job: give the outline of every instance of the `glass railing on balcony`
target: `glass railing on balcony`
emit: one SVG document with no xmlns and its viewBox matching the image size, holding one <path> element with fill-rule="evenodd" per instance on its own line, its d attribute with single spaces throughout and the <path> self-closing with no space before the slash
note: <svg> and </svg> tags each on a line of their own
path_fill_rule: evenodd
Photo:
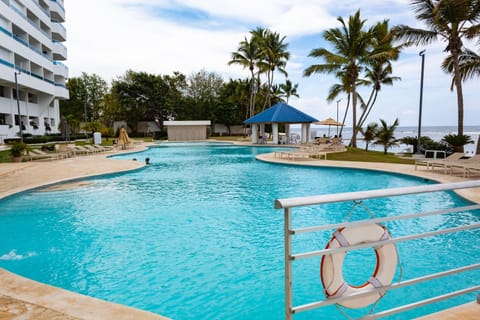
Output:
<svg viewBox="0 0 480 320">
<path fill-rule="evenodd" d="M 25 41 L 19 37 L 15 35 L 14 36 L 11 32 L 0 26 L 0 32 L 1 32 L 15 39 L 15 40 L 28 47 L 37 53 L 41 55 L 50 61 L 52 61 L 52 57 L 51 59 L 47 54 L 45 54 L 40 50 L 30 45 Z"/>
<path fill-rule="evenodd" d="M 66 46 L 61 43 L 61 42 L 53 40 L 52 42 L 56 45 L 57 45 L 64 49 L 65 50 L 67 50 Z"/>
<path fill-rule="evenodd" d="M 11 32 L 0 26 L 0 31 L 11 37 L 13 36 Z"/>
<path fill-rule="evenodd" d="M 29 47 L 29 46 L 28 42 L 27 42 L 18 36 L 14 34 L 13 37 L 16 41 L 22 44 L 27 47 Z"/>
<path fill-rule="evenodd" d="M 25 13 L 20 9 L 16 7 L 16 6 L 11 3 L 9 5 L 12 10 L 13 10 L 18 14 L 24 18 L 27 19 L 27 17 Z"/>
<path fill-rule="evenodd" d="M 6 60 L 0 58 L 0 65 L 4 65 L 13 69 L 19 71 L 23 74 L 28 75 L 56 86 L 66 88 L 65 84 L 59 83 L 60 82 L 55 82 L 42 76 L 32 72 L 19 66 L 16 66 L 12 63 Z"/>
<path fill-rule="evenodd" d="M 49 39 L 51 39 L 51 34 L 48 32 L 40 28 L 39 27 L 40 32 L 41 32 Z"/>
<path fill-rule="evenodd" d="M 42 51 L 39 49 L 35 47 L 31 46 L 29 46 L 30 48 L 31 49 L 37 53 L 41 55 L 43 55 Z"/>
<path fill-rule="evenodd" d="M 55 0 L 51 0 L 51 2 L 57 3 L 60 8 L 61 8 L 64 13 L 65 11 L 63 4 L 63 1 Z"/>
<path fill-rule="evenodd" d="M 54 59 L 53 64 L 59 66 L 60 66 L 65 69 L 65 70 L 67 73 L 69 69 L 68 68 L 66 65 L 59 61 L 55 61 Z"/>
<path fill-rule="evenodd" d="M 52 20 L 52 22 L 65 32 L 66 32 L 66 29 L 63 25 L 63 24 L 57 21 Z"/>
<path fill-rule="evenodd" d="M 12 68 L 14 67 L 14 64 L 6 60 L 0 58 L 0 64 L 5 65 Z"/>
<path fill-rule="evenodd" d="M 49 18 L 50 18 L 50 14 L 49 11 L 41 6 L 40 5 L 38 2 L 39 1 L 33 0 L 32 0 L 33 4 L 34 2 L 36 6 Z"/>
<path fill-rule="evenodd" d="M 9 6 L 14 11 L 27 21 L 27 22 L 31 23 L 26 15 L 21 10 L 10 3 Z M 41 32 L 50 40 L 52 39 L 50 34 L 39 27 L 39 26 L 32 24 L 35 28 Z"/>
<path fill-rule="evenodd" d="M 33 73 L 31 73 L 31 77 L 32 76 L 41 80 L 44 80 L 43 77 L 37 74 Z"/>
</svg>

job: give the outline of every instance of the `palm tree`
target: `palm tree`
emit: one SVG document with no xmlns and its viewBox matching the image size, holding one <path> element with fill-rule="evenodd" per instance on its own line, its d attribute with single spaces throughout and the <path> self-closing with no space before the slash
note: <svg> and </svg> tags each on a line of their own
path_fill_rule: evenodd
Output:
<svg viewBox="0 0 480 320">
<path fill-rule="evenodd" d="M 376 123 L 371 123 L 366 127 L 368 128 L 364 129 L 361 127 L 359 127 L 359 128 L 360 133 L 364 136 L 365 143 L 366 141 L 365 151 L 368 151 L 369 143 L 374 140 L 377 135 L 378 128 L 378 124 Z"/>
<path fill-rule="evenodd" d="M 336 76 L 341 80 L 341 83 L 337 83 L 331 86 L 329 90 L 329 93 L 327 97 L 327 102 L 331 102 L 337 99 L 340 94 L 345 93 L 347 94 L 347 102 L 343 118 L 342 123 L 345 123 L 348 112 L 350 106 L 351 98 L 351 87 L 348 82 L 348 78 L 346 72 L 342 70 L 342 71 L 337 72 Z M 345 127 L 341 126 L 339 135 L 342 135 L 343 129 Z"/>
<path fill-rule="evenodd" d="M 458 115 L 458 134 L 463 135 L 464 127 L 463 123 L 464 113 L 464 108 L 461 72 L 459 58 L 462 53 L 463 47 L 462 39 L 472 39 L 476 37 L 480 34 L 480 26 L 477 24 L 480 19 L 480 0 L 411 0 L 411 4 L 415 12 L 417 19 L 423 22 L 427 25 L 428 29 L 419 29 L 404 25 L 397 26 L 394 32 L 397 38 L 406 40 L 409 44 L 422 45 L 426 45 L 431 43 L 439 38 L 447 43 L 444 51 L 448 52 L 451 56 L 453 67 L 453 79 L 457 93 Z"/>
<path fill-rule="evenodd" d="M 455 152 L 463 152 L 463 149 L 464 145 L 469 144 L 473 144 L 474 142 L 471 137 L 467 135 L 447 134 L 441 140 L 441 141 L 446 143 L 452 147 L 453 147 Z"/>
<path fill-rule="evenodd" d="M 358 121 L 357 127 L 361 128 L 364 124 L 370 113 L 376 101 L 378 94 L 384 84 L 385 85 L 392 86 L 394 81 L 400 80 L 400 77 L 391 76 L 392 71 L 392 67 L 390 62 L 375 62 L 371 67 L 367 67 L 366 72 L 366 76 L 365 83 L 371 84 L 372 88 L 368 101 L 362 107 L 363 111 Z"/>
<path fill-rule="evenodd" d="M 309 55 L 311 57 L 322 58 L 326 63 L 313 65 L 304 70 L 304 75 L 309 76 L 315 73 L 334 73 L 338 76 L 341 75 L 343 86 L 351 93 L 352 105 L 352 116 L 353 132 L 351 142 L 352 147 L 356 147 L 357 125 L 357 88 L 360 75 L 364 68 L 368 63 L 377 59 L 388 59 L 394 56 L 393 52 L 385 50 L 384 47 L 375 48 L 375 27 L 366 29 L 364 27 L 366 20 L 361 20 L 359 10 L 354 15 L 349 17 L 348 23 L 344 21 L 342 17 L 336 18 L 342 24 L 342 28 L 331 28 L 323 33 L 323 38 L 330 43 L 336 49 L 332 52 L 324 48 L 313 49 Z"/>
<path fill-rule="evenodd" d="M 237 52 L 232 52 L 232 59 L 228 63 L 229 65 L 236 64 L 240 65 L 245 68 L 249 69 L 251 75 L 250 84 L 250 97 L 248 110 L 247 114 L 247 118 L 252 117 L 255 113 L 255 102 L 256 86 L 255 67 L 261 54 L 261 50 L 259 46 L 257 41 L 253 40 L 254 39 L 249 40 L 246 38 L 240 42 Z"/>
<path fill-rule="evenodd" d="M 259 43 L 261 44 L 262 52 L 262 60 L 259 64 L 261 70 L 265 72 L 267 77 L 267 94 L 263 109 L 267 106 L 271 106 L 271 92 L 273 84 L 275 71 L 279 71 L 286 76 L 288 75 L 285 69 L 286 64 L 291 54 L 287 51 L 288 43 L 285 43 L 286 36 L 281 37 L 278 33 L 269 30 L 263 31 L 263 29 L 256 29 L 264 32 L 257 32 Z"/>
<path fill-rule="evenodd" d="M 395 130 L 398 126 L 399 124 L 398 117 L 391 126 L 388 126 L 385 120 L 381 119 L 380 120 L 381 125 L 378 130 L 377 132 L 376 139 L 373 144 L 379 145 L 383 145 L 384 147 L 384 153 L 386 156 L 388 148 L 392 147 L 393 146 L 398 146 L 398 140 L 394 137 Z"/>
<path fill-rule="evenodd" d="M 469 49 L 465 49 L 459 56 L 459 62 L 460 74 L 462 81 L 473 79 L 476 77 L 480 77 L 480 55 Z M 449 73 L 453 73 L 454 65 L 453 61 L 453 57 L 451 54 L 442 64 L 442 69 Z M 452 78 L 452 85 L 451 90 L 456 82 Z"/>
<path fill-rule="evenodd" d="M 284 84 L 280 84 L 279 87 L 282 93 L 281 96 L 286 98 L 286 102 L 288 105 L 289 98 L 292 96 L 299 97 L 299 95 L 297 91 L 298 87 L 298 84 L 293 85 L 291 81 L 287 79 L 285 83 Z"/>
<path fill-rule="evenodd" d="M 388 53 L 388 55 L 382 54 L 377 58 L 371 61 L 366 68 L 364 83 L 373 87 L 366 105 L 362 105 L 363 111 L 357 124 L 357 127 L 362 128 L 375 103 L 379 92 L 383 85 L 392 86 L 394 81 L 398 81 L 402 79 L 391 75 L 393 73 L 391 62 L 398 59 L 403 44 L 396 46 L 393 45 L 393 34 L 388 25 L 388 20 L 385 20 L 376 24 L 373 30 L 374 52 Z"/>
</svg>

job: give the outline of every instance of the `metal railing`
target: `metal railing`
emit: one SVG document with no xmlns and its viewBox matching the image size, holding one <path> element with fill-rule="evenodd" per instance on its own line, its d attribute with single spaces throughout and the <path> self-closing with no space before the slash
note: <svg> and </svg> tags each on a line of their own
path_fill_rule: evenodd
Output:
<svg viewBox="0 0 480 320">
<path fill-rule="evenodd" d="M 382 296 L 388 291 L 468 271 L 480 269 L 480 263 L 476 263 L 419 277 L 382 286 L 375 286 L 350 294 L 335 296 L 331 295 L 323 300 L 313 302 L 293 307 L 293 262 L 297 260 L 329 256 L 341 252 L 345 253 L 349 251 L 366 248 L 380 248 L 388 244 L 392 244 L 441 235 L 479 229 L 480 223 L 475 223 L 396 237 L 390 237 L 384 240 L 345 245 L 313 251 L 293 253 L 292 242 L 293 238 L 298 235 L 329 230 L 343 230 L 339 228 L 353 228 L 361 226 L 433 216 L 476 210 L 480 210 L 480 204 L 469 205 L 427 212 L 405 214 L 399 215 L 326 225 L 297 228 L 292 228 L 292 209 L 303 206 L 321 205 L 344 202 L 352 202 L 356 205 L 363 204 L 364 200 L 453 190 L 480 187 L 480 180 L 454 183 L 365 191 L 283 199 L 275 199 L 275 209 L 284 209 L 285 287 L 285 311 L 286 319 L 291 320 L 294 314 L 331 305 L 339 304 L 375 294 Z M 471 280 L 472 286 L 427 299 L 366 315 L 363 319 L 376 319 L 396 314 L 419 307 L 480 290 L 480 279 Z"/>
</svg>

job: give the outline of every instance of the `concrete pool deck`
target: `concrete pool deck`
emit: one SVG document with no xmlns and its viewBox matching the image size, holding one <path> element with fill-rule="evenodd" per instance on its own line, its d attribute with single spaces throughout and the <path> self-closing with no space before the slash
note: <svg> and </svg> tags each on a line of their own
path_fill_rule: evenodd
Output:
<svg viewBox="0 0 480 320">
<path fill-rule="evenodd" d="M 52 319 L 137 319 L 142 320 L 167 319 L 161 316 L 148 312 L 104 301 L 33 281 L 0 269 L 0 320 L 7 319 L 33 319 L 37 320 Z M 0 199 L 25 190 L 85 177 L 138 169 L 145 165 L 141 157 L 139 161 L 127 160 L 113 160 L 106 157 L 113 153 L 102 153 L 97 155 L 81 156 L 62 160 L 46 161 L 37 161 L 22 163 L 0 163 Z M 444 183 L 471 180 L 455 176 L 444 175 L 439 172 L 426 171 L 424 167 L 415 172 L 413 165 L 405 165 L 381 163 L 372 163 L 320 160 L 307 160 L 291 161 L 284 159 L 276 159 L 273 153 L 258 156 L 259 160 L 271 162 L 299 165 L 326 166 L 356 168 L 361 168 L 407 174 Z M 425 319 L 478 319 L 480 314 L 480 304 L 474 302 L 425 317 Z M 472 201 L 480 203 L 480 189 L 458 190 L 460 195 Z M 138 145 L 134 150 L 119 151 L 115 153 L 142 151 L 147 145 Z"/>
</svg>

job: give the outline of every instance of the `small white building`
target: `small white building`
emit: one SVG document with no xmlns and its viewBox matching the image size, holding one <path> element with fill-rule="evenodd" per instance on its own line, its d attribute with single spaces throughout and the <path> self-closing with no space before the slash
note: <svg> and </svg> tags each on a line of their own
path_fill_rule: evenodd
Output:
<svg viewBox="0 0 480 320">
<path fill-rule="evenodd" d="M 168 139 L 170 141 L 188 141 L 203 140 L 207 139 L 207 128 L 211 125 L 211 121 L 207 120 L 203 121 L 164 121 L 163 125 L 167 127 Z"/>
</svg>

